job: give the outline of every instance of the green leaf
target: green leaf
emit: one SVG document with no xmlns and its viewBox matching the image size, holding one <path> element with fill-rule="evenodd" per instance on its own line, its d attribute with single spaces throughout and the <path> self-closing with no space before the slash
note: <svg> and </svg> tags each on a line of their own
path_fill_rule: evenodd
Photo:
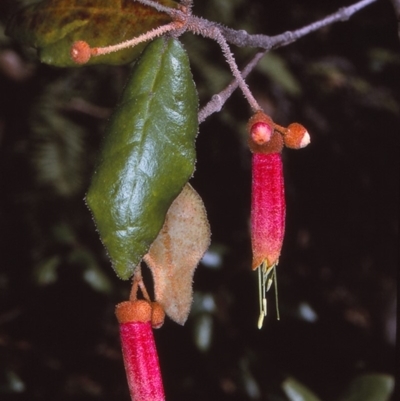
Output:
<svg viewBox="0 0 400 401">
<path fill-rule="evenodd" d="M 287 378 L 282 384 L 282 388 L 289 400 L 294 401 L 321 401 L 312 391 L 302 384 L 296 380 L 292 378 Z"/>
<path fill-rule="evenodd" d="M 38 49 L 39 57 L 43 63 L 61 67 L 78 66 L 70 59 L 70 47 L 76 40 L 84 40 L 92 47 L 103 47 L 119 43 L 130 39 L 158 26 L 170 22 L 170 17 L 153 9 L 132 0 L 46 0 L 26 7 L 14 14 L 7 25 L 6 34 L 25 44 Z M 143 44 L 110 54 L 91 58 L 87 64 L 111 64 L 118 65 L 132 62 L 146 46 Z M 157 0 L 161 4 L 171 7 L 176 7 L 176 2 L 169 0 Z"/>
<path fill-rule="evenodd" d="M 393 393 L 394 387 L 394 380 L 393 376 L 382 374 L 368 374 L 357 377 L 353 380 L 345 394 L 339 401 L 388 401 Z"/>
<path fill-rule="evenodd" d="M 118 106 L 109 124 L 98 167 L 95 173 L 86 199 L 89 207 L 93 213 L 102 240 L 108 252 L 117 275 L 123 279 L 128 279 L 160 231 L 169 207 L 193 173 L 195 160 L 195 139 L 198 128 L 197 118 L 198 102 L 196 90 L 190 70 L 188 58 L 179 41 L 172 39 L 159 38 L 149 45 L 135 66 Z"/>
</svg>

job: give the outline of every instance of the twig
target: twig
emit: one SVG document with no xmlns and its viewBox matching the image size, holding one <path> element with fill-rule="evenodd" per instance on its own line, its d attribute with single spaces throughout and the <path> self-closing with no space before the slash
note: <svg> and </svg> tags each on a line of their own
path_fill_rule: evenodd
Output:
<svg viewBox="0 0 400 401">
<path fill-rule="evenodd" d="M 210 21 L 192 15 L 191 9 L 193 4 L 192 0 L 184 0 L 180 5 L 181 10 L 168 9 L 158 4 L 151 0 L 135 0 L 141 3 L 167 13 L 172 17 L 176 19 L 173 23 L 180 23 L 182 24 L 178 27 L 181 33 L 187 30 L 192 32 L 214 40 L 218 43 L 231 70 L 231 71 L 244 95 L 254 112 L 261 109 L 259 105 L 244 80 L 237 66 L 235 59 L 223 34 L 222 34 L 220 25 Z M 142 39 L 140 37 L 135 39 L 138 43 L 139 39 L 142 41 L 148 40 L 151 35 L 149 31 L 149 35 Z M 113 46 L 112 48 L 117 48 L 117 46 Z"/>
<path fill-rule="evenodd" d="M 239 86 L 238 82 L 235 78 L 226 88 L 219 93 L 214 95 L 211 99 L 199 112 L 198 116 L 198 120 L 199 124 L 212 114 L 221 110 L 225 102 L 229 99 L 232 94 Z M 241 72 L 243 79 L 245 79 L 258 63 L 264 55 L 265 55 L 266 51 L 262 51 L 257 53 Z"/>
<path fill-rule="evenodd" d="M 289 31 L 275 36 L 271 36 L 258 34 L 252 35 L 243 30 L 236 30 L 220 26 L 220 29 L 227 41 L 231 44 L 241 47 L 259 47 L 268 50 L 287 45 L 312 32 L 334 23 L 347 20 L 354 14 L 369 5 L 377 1 L 378 0 L 362 0 L 350 6 L 341 8 L 337 11 L 322 19 L 294 31 Z"/>
<path fill-rule="evenodd" d="M 227 42 L 220 29 L 214 24 L 201 18 L 192 16 L 188 21 L 188 29 L 192 32 L 214 40 L 218 43 L 229 66 L 237 84 L 239 86 L 254 112 L 261 109 L 261 108 L 245 82 L 243 77 L 237 66 L 236 62 Z"/>
<path fill-rule="evenodd" d="M 181 26 L 178 22 L 174 21 L 166 25 L 161 26 L 153 29 L 138 37 L 136 37 L 130 40 L 125 41 L 115 45 L 100 48 L 93 48 L 91 51 L 93 56 L 97 56 L 106 54 L 114 52 L 129 47 L 133 47 L 139 44 L 155 38 L 173 30 L 179 29 Z"/>
<path fill-rule="evenodd" d="M 279 35 L 274 36 L 260 35 L 251 35 L 243 30 L 239 31 L 220 26 L 221 32 L 229 43 L 234 44 L 240 47 L 260 47 L 265 50 L 259 53 L 250 61 L 242 72 L 243 79 L 254 69 L 259 61 L 269 50 L 285 46 L 292 43 L 302 37 L 321 28 L 337 22 L 347 20 L 354 14 L 377 0 L 361 0 L 353 5 L 343 8 L 319 21 L 314 22 L 306 26 L 294 31 L 289 31 Z M 200 110 L 198 121 L 200 123 L 215 112 L 219 112 L 225 103 L 239 85 L 235 78 L 227 87 L 217 94 L 213 95 L 210 101 Z"/>
<path fill-rule="evenodd" d="M 102 48 L 91 48 L 86 42 L 78 41 L 71 47 L 71 56 L 77 63 L 84 64 L 93 56 L 105 54 L 138 44 L 169 32 L 176 36 L 183 34 L 187 30 L 214 40 L 219 44 L 235 79 L 230 85 L 218 94 L 214 95 L 208 104 L 200 111 L 198 119 L 200 123 L 216 111 L 220 111 L 226 101 L 238 86 L 241 90 L 255 113 L 261 108 L 243 79 L 254 69 L 258 62 L 267 51 L 289 44 L 317 30 L 339 21 L 346 21 L 355 13 L 378 0 L 362 0 L 350 6 L 341 8 L 336 12 L 320 20 L 294 31 L 288 31 L 282 34 L 274 36 L 260 35 L 252 35 L 243 30 L 238 31 L 192 15 L 193 0 L 182 0 L 176 8 L 166 7 L 153 0 L 133 0 L 167 14 L 171 16 L 173 22 L 154 29 L 138 37 L 122 43 Z M 263 53 L 258 53 L 255 57 L 246 67 L 241 74 L 228 44 L 229 43 L 242 47 L 258 47 L 264 49 Z M 397 11 L 398 0 L 392 0 Z"/>
<path fill-rule="evenodd" d="M 192 0 L 184 0 L 176 9 L 166 7 L 152 0 L 134 0 L 142 4 L 153 8 L 161 12 L 165 12 L 173 18 L 172 22 L 149 31 L 139 36 L 121 43 L 105 47 L 99 47 L 91 48 L 85 41 L 77 41 L 72 45 L 70 54 L 75 63 L 84 64 L 92 57 L 107 54 L 129 47 L 133 47 L 140 43 L 153 39 L 166 33 L 170 32 L 175 36 L 179 36 L 188 30 L 192 32 L 214 40 L 219 44 L 232 73 L 254 113 L 261 109 L 241 75 L 233 55 L 225 38 L 220 29 L 220 25 L 192 15 Z"/>
</svg>

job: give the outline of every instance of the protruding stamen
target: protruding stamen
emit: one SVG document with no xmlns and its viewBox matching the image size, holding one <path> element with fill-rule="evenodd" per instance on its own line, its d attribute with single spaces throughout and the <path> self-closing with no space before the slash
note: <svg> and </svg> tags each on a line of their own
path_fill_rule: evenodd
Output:
<svg viewBox="0 0 400 401">
<path fill-rule="evenodd" d="M 269 278 L 267 282 L 266 289 L 267 293 L 268 292 L 272 285 L 273 281 L 273 276 Z"/>
<path fill-rule="evenodd" d="M 259 295 L 260 313 L 257 326 L 260 330 L 262 328 L 264 317 L 268 316 L 267 315 L 267 303 L 266 292 L 268 292 L 274 282 L 276 304 L 277 320 L 280 320 L 280 317 L 278 303 L 278 295 L 276 269 L 276 264 L 268 267 L 264 261 L 259 267 L 258 278 Z"/>
<path fill-rule="evenodd" d="M 263 325 L 263 321 L 265 316 L 264 317 L 264 313 L 260 312 L 260 313 L 257 325 L 258 329 L 261 329 Z"/>
<path fill-rule="evenodd" d="M 279 304 L 278 299 L 278 291 L 277 274 L 277 270 L 275 265 L 274 272 L 274 280 L 275 298 L 276 312 L 277 316 L 277 320 L 280 320 Z"/>
</svg>

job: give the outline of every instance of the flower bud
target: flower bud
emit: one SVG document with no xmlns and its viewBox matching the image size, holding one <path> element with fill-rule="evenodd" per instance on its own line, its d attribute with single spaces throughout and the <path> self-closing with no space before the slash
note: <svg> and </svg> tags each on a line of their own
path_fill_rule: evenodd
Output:
<svg viewBox="0 0 400 401">
<path fill-rule="evenodd" d="M 298 123 L 291 123 L 288 127 L 283 137 L 283 140 L 286 147 L 294 149 L 298 149 L 303 148 L 310 143 L 310 136 L 308 132 L 305 127 Z"/>
</svg>

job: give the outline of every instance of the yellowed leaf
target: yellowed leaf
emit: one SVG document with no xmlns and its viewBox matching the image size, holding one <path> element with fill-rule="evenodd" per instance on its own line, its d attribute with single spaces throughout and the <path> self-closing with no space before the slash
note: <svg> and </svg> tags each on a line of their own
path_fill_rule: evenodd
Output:
<svg viewBox="0 0 400 401">
<path fill-rule="evenodd" d="M 210 243 L 210 229 L 203 202 L 198 194 L 190 184 L 186 184 L 182 191 L 169 208 L 163 227 L 144 258 L 144 260 L 152 271 L 154 282 L 156 300 L 160 303 L 169 317 L 176 322 L 183 325 L 188 317 L 192 301 L 192 280 L 195 269 Z"/>
</svg>

